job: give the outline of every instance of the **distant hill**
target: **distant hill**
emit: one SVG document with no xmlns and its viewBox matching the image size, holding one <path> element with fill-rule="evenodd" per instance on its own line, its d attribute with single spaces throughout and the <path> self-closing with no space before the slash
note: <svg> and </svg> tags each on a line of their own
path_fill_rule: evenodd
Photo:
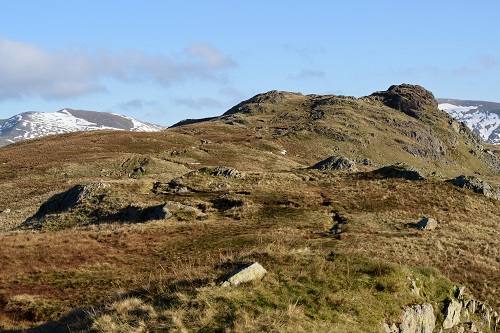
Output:
<svg viewBox="0 0 500 333">
<path fill-rule="evenodd" d="M 2 146 L 22 140 L 63 133 L 96 130 L 121 130 L 145 132 L 153 132 L 162 130 L 164 127 L 143 122 L 130 117 L 111 113 L 80 110 L 75 110 L 67 108 L 56 112 L 27 112 L 16 115 L 8 119 L 0 120 L 0 146 Z"/>
<path fill-rule="evenodd" d="M 465 122 L 470 129 L 481 137 L 483 141 L 495 144 L 500 144 L 500 103 L 481 101 L 464 100 L 452 99 L 438 98 L 439 108 L 447 112 L 456 119 Z"/>
</svg>

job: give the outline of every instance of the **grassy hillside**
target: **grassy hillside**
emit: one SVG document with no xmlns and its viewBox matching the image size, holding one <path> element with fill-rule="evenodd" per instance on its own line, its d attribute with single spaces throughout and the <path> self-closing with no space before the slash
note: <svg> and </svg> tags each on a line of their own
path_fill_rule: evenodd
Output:
<svg viewBox="0 0 500 333">
<path fill-rule="evenodd" d="M 381 93 L 359 99 L 349 97 L 270 92 L 241 103 L 218 118 L 202 121 L 190 121 L 159 133 L 99 132 L 75 133 L 27 141 L 0 148 L 0 309 L 0 330 L 48 332 L 244 331 L 303 332 L 382 332 L 383 323 L 398 322 L 403 307 L 424 302 L 433 304 L 442 324 L 444 303 L 455 293 L 454 285 L 465 286 L 470 295 L 498 308 L 500 304 L 500 202 L 444 181 L 461 174 L 478 174 L 492 184 L 500 184 L 500 179 L 493 165 L 496 146 L 483 147 L 471 133 L 436 108 L 418 86 L 414 97 L 394 90 L 405 98 L 394 109 L 394 95 Z M 258 260 L 269 272 L 262 281 L 227 289 L 219 286 L 220 278 L 239 264 Z M 419 170 L 428 179 L 416 181 L 386 177 L 371 171 L 402 161 Z M 332 155 L 343 155 L 357 161 L 358 172 L 310 170 L 310 166 Z M 438 220 L 438 227 L 431 231 L 416 230 L 415 223 L 426 216 Z M 234 177 L 215 174 L 215 166 L 230 166 L 241 173 Z M 420 293 L 412 292 L 412 280 L 416 283 Z"/>
</svg>

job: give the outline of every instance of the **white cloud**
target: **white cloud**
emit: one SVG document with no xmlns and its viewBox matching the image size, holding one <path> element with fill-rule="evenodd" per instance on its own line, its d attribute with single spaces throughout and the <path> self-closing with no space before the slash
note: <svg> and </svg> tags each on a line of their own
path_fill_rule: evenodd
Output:
<svg viewBox="0 0 500 333">
<path fill-rule="evenodd" d="M 45 50 L 36 45 L 5 39 L 0 41 L 0 99 L 19 98 L 30 96 L 39 96 L 46 99 L 68 98 L 106 90 L 106 86 L 99 82 L 106 77 L 125 82 L 134 82 L 147 80 L 166 86 L 176 82 L 192 79 L 221 80 L 220 72 L 235 65 L 233 60 L 225 56 L 208 44 L 194 44 L 177 54 L 169 56 L 163 55 L 150 55 L 137 50 L 126 50 L 116 53 L 111 53 L 105 50 L 99 50 L 91 52 L 81 49 L 66 49 L 54 51 Z"/>
</svg>

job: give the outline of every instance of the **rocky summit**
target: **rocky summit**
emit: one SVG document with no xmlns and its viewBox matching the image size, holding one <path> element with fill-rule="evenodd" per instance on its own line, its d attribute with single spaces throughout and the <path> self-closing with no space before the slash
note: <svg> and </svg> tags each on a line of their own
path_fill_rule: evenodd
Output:
<svg viewBox="0 0 500 333">
<path fill-rule="evenodd" d="M 499 332 L 500 238 L 500 148 L 485 142 L 464 124 L 439 108 L 433 94 L 419 85 L 402 84 L 362 97 L 292 93 L 276 90 L 255 95 L 215 117 L 183 121 L 170 128 L 155 132 L 110 131 L 84 131 L 47 136 L 0 147 L 0 330 L 10 332 L 386 332 Z"/>
</svg>

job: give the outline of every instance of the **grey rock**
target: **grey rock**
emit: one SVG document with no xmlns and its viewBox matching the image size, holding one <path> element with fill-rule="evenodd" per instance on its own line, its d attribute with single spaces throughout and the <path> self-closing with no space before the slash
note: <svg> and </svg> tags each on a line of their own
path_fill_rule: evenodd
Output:
<svg viewBox="0 0 500 333">
<path fill-rule="evenodd" d="M 387 178 L 401 178 L 409 180 L 425 180 L 426 178 L 421 172 L 410 166 L 404 163 L 397 163 L 390 166 L 386 166 L 379 169 L 373 171 L 373 173 L 383 176 Z"/>
<path fill-rule="evenodd" d="M 192 212 L 195 216 L 200 216 L 205 215 L 201 211 L 194 207 L 182 204 L 178 202 L 172 201 L 168 201 L 162 205 L 154 207 L 151 211 L 148 211 L 147 216 L 144 220 L 159 220 L 168 219 L 172 217 L 174 213 L 179 211 Z"/>
<path fill-rule="evenodd" d="M 230 188 L 231 188 L 230 184 L 226 183 L 222 183 L 218 184 L 215 188 L 215 190 L 226 190 Z"/>
<path fill-rule="evenodd" d="M 433 308 L 431 304 L 419 304 L 406 308 L 403 313 L 402 320 L 400 327 L 400 333 L 432 333 L 435 327 L 435 317 Z"/>
<path fill-rule="evenodd" d="M 448 329 L 453 327 L 457 325 L 460 321 L 460 315 L 462 308 L 462 303 L 452 299 L 448 304 L 446 308 L 445 315 L 445 319 L 443 323 L 443 327 L 444 329 Z"/>
<path fill-rule="evenodd" d="M 223 283 L 221 284 L 223 287 L 234 286 L 238 285 L 245 282 L 249 282 L 255 280 L 261 280 L 267 273 L 266 269 L 257 262 L 252 262 L 238 267 L 230 273 Z"/>
<path fill-rule="evenodd" d="M 399 329 L 394 323 L 390 326 L 386 323 L 385 322 L 383 326 L 384 332 L 385 333 L 400 333 L 400 331 Z"/>
<path fill-rule="evenodd" d="M 210 171 L 210 175 L 216 176 L 220 176 L 228 178 L 244 178 L 244 173 L 240 172 L 237 170 L 233 168 L 225 166 L 217 166 L 211 173 Z"/>
<path fill-rule="evenodd" d="M 467 323 L 469 324 L 469 329 L 471 333 L 477 333 L 478 331 L 478 330 L 474 322 Z"/>
<path fill-rule="evenodd" d="M 468 189 L 473 191 L 495 199 L 500 200 L 500 189 L 491 185 L 485 181 L 479 178 L 474 176 L 469 176 L 462 175 L 447 181 L 454 185 L 463 188 Z"/>
<path fill-rule="evenodd" d="M 353 172 L 358 171 L 355 161 L 340 155 L 338 156 L 331 156 L 324 160 L 317 163 L 309 168 L 320 170 L 344 170 Z"/>
<path fill-rule="evenodd" d="M 422 230 L 434 230 L 437 226 L 438 224 L 436 220 L 432 218 L 425 218 L 421 220 L 416 224 L 416 228 Z"/>
<path fill-rule="evenodd" d="M 455 296 L 459 300 L 464 298 L 465 290 L 465 286 L 458 287 L 457 285 L 456 289 Z"/>
<path fill-rule="evenodd" d="M 467 302 L 466 309 L 472 314 L 474 314 L 476 311 L 477 303 L 476 305 L 476 300 L 472 299 Z"/>
<path fill-rule="evenodd" d="M 190 191 L 187 187 L 183 186 L 185 187 L 181 187 L 175 190 L 175 193 L 178 194 L 189 193 Z"/>
</svg>

